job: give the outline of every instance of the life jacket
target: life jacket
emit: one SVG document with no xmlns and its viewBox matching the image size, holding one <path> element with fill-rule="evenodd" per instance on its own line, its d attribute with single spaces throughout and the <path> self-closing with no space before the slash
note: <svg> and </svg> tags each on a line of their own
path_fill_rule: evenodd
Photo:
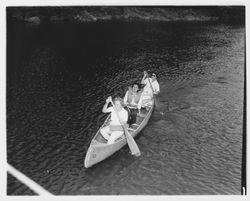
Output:
<svg viewBox="0 0 250 201">
<path fill-rule="evenodd" d="M 129 87 L 128 92 L 128 94 L 127 101 L 130 105 L 134 96 L 134 102 L 137 104 L 138 104 L 140 99 L 141 93 L 142 92 L 138 92 L 134 95 L 132 89 L 132 87 Z"/>
</svg>

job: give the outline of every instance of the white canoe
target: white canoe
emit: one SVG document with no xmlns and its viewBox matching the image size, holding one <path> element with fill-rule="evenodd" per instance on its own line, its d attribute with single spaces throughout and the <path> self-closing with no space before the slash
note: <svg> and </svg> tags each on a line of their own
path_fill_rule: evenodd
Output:
<svg viewBox="0 0 250 201">
<path fill-rule="evenodd" d="M 100 132 L 101 128 L 106 126 L 109 125 L 110 121 L 110 116 L 112 115 L 109 115 L 102 126 L 101 126 L 92 140 L 88 149 L 85 159 L 85 168 L 88 168 L 94 165 L 110 156 L 127 144 L 127 141 L 125 136 L 124 135 L 116 140 L 113 144 L 107 144 L 107 140 L 103 138 L 103 137 Z M 128 128 L 129 133 L 134 137 L 146 126 L 153 111 L 154 106 L 154 102 L 153 105 L 149 110 L 143 109 L 141 109 L 141 115 L 137 117 L 136 124 L 138 125 L 132 125 L 132 126 Z"/>
</svg>

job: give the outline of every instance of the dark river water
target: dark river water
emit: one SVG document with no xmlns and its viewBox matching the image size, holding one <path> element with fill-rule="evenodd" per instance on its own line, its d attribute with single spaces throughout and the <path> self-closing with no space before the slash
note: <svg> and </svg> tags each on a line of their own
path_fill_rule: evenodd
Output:
<svg viewBox="0 0 250 201">
<path fill-rule="evenodd" d="M 7 159 L 9 163 L 52 193 L 58 195 L 180 195 L 241 194 L 241 177 L 244 82 L 244 26 L 240 26 L 210 23 L 182 23 L 95 23 L 82 25 L 57 24 L 34 26 L 15 23 L 8 23 L 7 54 Z M 84 168 L 85 155 L 91 140 L 107 116 L 100 111 L 108 96 L 123 96 L 127 87 L 135 81 L 140 81 L 143 75 L 143 70 L 153 71 L 158 75 L 161 91 L 158 98 L 160 108 L 154 111 L 147 126 L 135 139 L 142 155 L 138 157 L 133 157 L 126 146 L 109 158 L 88 169 Z M 9 174 L 6 188 L 9 195 L 31 195 L 36 194 Z"/>
</svg>

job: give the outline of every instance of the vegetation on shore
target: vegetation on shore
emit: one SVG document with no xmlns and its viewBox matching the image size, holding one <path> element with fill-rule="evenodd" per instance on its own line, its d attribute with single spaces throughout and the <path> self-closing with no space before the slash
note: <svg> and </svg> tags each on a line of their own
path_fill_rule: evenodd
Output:
<svg viewBox="0 0 250 201">
<path fill-rule="evenodd" d="M 75 7 L 7 7 L 7 13 L 8 19 L 20 21 L 24 21 L 30 23 L 39 24 L 45 22 L 55 23 L 59 22 L 70 21 L 78 23 L 83 23 L 103 21 L 176 21 L 206 21 L 241 22 L 245 22 L 245 6 L 173 6 L 159 6 L 157 7 L 143 6 L 77 6 Z"/>
</svg>

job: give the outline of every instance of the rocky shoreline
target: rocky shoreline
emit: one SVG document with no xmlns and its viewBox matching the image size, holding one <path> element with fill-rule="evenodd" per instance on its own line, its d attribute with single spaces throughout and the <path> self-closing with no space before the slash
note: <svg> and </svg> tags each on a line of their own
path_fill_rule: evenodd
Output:
<svg viewBox="0 0 250 201">
<path fill-rule="evenodd" d="M 245 18 L 245 6 L 226 6 L 194 7 L 179 7 L 175 6 L 169 7 L 122 7 L 116 6 L 114 7 L 110 6 L 88 7 L 84 7 L 7 7 L 7 13 L 8 19 L 16 21 L 21 21 L 33 24 L 50 23 L 57 23 L 64 22 L 68 21 L 78 23 L 84 23 L 108 21 L 229 21 L 244 22 Z"/>
</svg>

